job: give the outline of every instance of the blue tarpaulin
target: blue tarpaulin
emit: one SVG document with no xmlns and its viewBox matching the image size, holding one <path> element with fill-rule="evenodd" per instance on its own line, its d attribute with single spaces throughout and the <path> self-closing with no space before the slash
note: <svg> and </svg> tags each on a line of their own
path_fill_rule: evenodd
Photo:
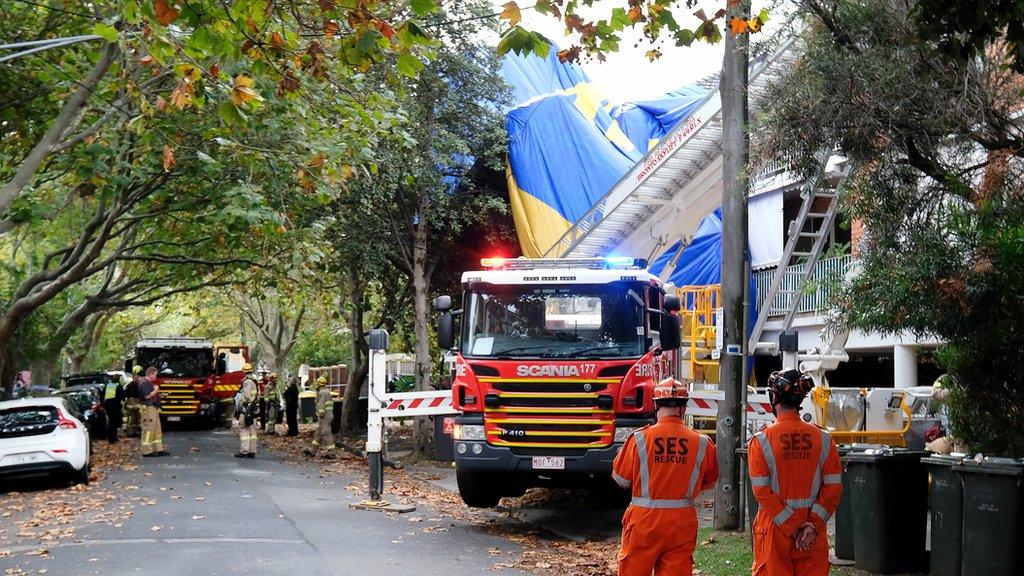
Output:
<svg viewBox="0 0 1024 576">
<path fill-rule="evenodd" d="M 509 139 L 507 176 L 511 207 L 523 254 L 532 257 L 541 256 L 640 160 L 651 142 L 659 139 L 678 122 L 685 119 L 703 100 L 705 93 L 697 87 L 681 88 L 661 98 L 613 107 L 602 98 L 583 70 L 574 64 L 560 62 L 553 47 L 546 58 L 509 54 L 502 58 L 502 74 L 512 88 L 515 105 L 507 111 L 506 123 Z"/>
</svg>

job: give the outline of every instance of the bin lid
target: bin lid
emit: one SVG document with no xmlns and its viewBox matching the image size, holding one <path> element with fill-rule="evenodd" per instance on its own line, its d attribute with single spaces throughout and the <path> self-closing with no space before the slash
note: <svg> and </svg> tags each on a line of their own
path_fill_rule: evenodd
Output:
<svg viewBox="0 0 1024 576">
<path fill-rule="evenodd" d="M 856 443 L 846 444 L 838 445 L 836 448 L 841 457 L 854 452 L 863 452 L 869 450 L 879 450 L 889 448 L 888 446 L 880 444 Z"/>
<path fill-rule="evenodd" d="M 965 453 L 957 453 L 943 454 L 933 453 L 928 456 L 921 459 L 921 463 L 945 466 L 952 466 L 960 463 L 969 455 Z"/>
<path fill-rule="evenodd" d="M 918 461 L 924 456 L 930 455 L 927 451 L 892 447 L 881 447 L 879 448 L 871 448 L 861 451 L 855 451 L 848 454 L 841 459 L 847 462 L 871 462 Z"/>
<path fill-rule="evenodd" d="M 1024 460 L 1018 459 L 999 457 L 985 457 L 979 454 L 973 458 L 967 458 L 963 460 L 960 466 L 957 466 L 957 470 L 967 473 L 975 473 L 994 474 L 1014 476 L 1024 476 Z"/>
</svg>

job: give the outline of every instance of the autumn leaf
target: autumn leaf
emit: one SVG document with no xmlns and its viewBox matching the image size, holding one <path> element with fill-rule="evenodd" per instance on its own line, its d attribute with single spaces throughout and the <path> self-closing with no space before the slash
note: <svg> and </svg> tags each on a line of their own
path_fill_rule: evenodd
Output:
<svg viewBox="0 0 1024 576">
<path fill-rule="evenodd" d="M 279 96 L 293 93 L 299 90 L 300 84 L 298 79 L 289 71 L 284 75 L 279 83 L 277 93 Z"/>
<path fill-rule="evenodd" d="M 169 106 L 166 100 L 161 96 L 157 96 L 155 103 L 155 106 L 159 111 L 164 112 L 167 110 Z"/>
<path fill-rule="evenodd" d="M 503 5 L 503 10 L 499 16 L 500 19 L 508 21 L 510 26 L 516 26 L 521 20 L 521 11 L 516 1 L 510 1 Z"/>
<path fill-rule="evenodd" d="M 763 23 L 760 18 L 755 17 L 751 19 L 746 20 L 746 24 L 750 32 L 755 33 L 759 32 L 761 30 Z"/>
<path fill-rule="evenodd" d="M 747 31 L 748 27 L 748 22 L 740 18 L 733 17 L 730 22 L 730 32 L 735 36 L 742 34 Z"/>
<path fill-rule="evenodd" d="M 389 40 L 393 39 L 395 35 L 395 31 L 391 25 L 387 22 L 382 20 L 376 20 L 375 23 L 377 29 L 383 36 Z"/>
<path fill-rule="evenodd" d="M 308 167 L 315 168 L 319 168 L 323 166 L 325 162 L 326 157 L 323 153 L 319 153 L 314 156 L 311 159 L 307 164 Z"/>
<path fill-rule="evenodd" d="M 140 58 L 140 63 L 144 66 L 151 66 L 157 63 L 151 55 L 147 55 Z"/>
<path fill-rule="evenodd" d="M 179 109 L 183 109 L 193 104 L 195 87 L 188 78 L 182 78 L 171 94 L 171 104 Z"/>
<path fill-rule="evenodd" d="M 284 38 L 276 31 L 271 33 L 269 43 L 276 48 L 282 48 L 284 45 Z"/>
<path fill-rule="evenodd" d="M 178 10 L 170 7 L 165 0 L 154 0 L 154 11 L 158 22 L 162 25 L 166 26 L 176 20 L 179 14 Z"/>
<path fill-rule="evenodd" d="M 253 79 L 243 75 L 239 75 L 234 78 L 234 81 L 231 95 L 231 99 L 235 106 L 240 107 L 251 100 L 261 101 L 262 97 L 252 88 L 253 83 Z"/>
<path fill-rule="evenodd" d="M 557 53 L 558 58 L 561 63 L 574 62 L 578 60 L 581 53 L 581 48 L 578 46 L 572 46 L 569 48 L 561 50 Z"/>
<path fill-rule="evenodd" d="M 642 9 L 638 6 L 634 6 L 628 11 L 627 16 L 629 20 L 635 23 L 643 18 Z"/>
<path fill-rule="evenodd" d="M 337 21 L 331 19 L 325 21 L 324 26 L 324 33 L 327 38 L 333 38 L 340 30 L 340 26 Z"/>
<path fill-rule="evenodd" d="M 208 72 L 211 77 L 216 78 L 219 76 L 219 71 L 220 73 L 219 66 L 216 64 L 212 64 L 214 65 L 211 65 Z"/>
<path fill-rule="evenodd" d="M 166 144 L 163 149 L 163 158 L 162 162 L 164 171 L 169 172 L 173 167 L 176 163 L 174 151 Z"/>
<path fill-rule="evenodd" d="M 352 176 L 354 171 L 352 166 L 347 164 L 341 165 L 341 176 L 343 180 L 348 180 Z"/>
<path fill-rule="evenodd" d="M 652 49 L 644 53 L 648 60 L 652 62 L 656 60 L 662 56 L 662 53 L 657 49 Z"/>
</svg>

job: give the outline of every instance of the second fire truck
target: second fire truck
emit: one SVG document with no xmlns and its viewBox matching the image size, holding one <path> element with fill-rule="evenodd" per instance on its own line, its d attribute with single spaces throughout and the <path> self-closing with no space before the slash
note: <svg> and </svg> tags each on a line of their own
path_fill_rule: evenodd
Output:
<svg viewBox="0 0 1024 576">
<path fill-rule="evenodd" d="M 129 374 L 134 363 L 144 368 L 157 367 L 157 384 L 161 391 L 161 417 L 167 422 L 193 421 L 213 426 L 223 419 L 225 403 L 231 403 L 243 379 L 242 366 L 248 359 L 248 348 L 244 346 L 216 346 L 209 340 L 198 338 L 170 337 L 142 339 L 136 344 L 135 357 L 126 361 L 125 369 Z"/>
</svg>

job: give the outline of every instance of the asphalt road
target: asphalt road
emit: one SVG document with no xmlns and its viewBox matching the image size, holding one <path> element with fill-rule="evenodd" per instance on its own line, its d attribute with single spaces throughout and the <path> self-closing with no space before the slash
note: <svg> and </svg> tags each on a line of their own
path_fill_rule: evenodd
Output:
<svg viewBox="0 0 1024 576">
<path fill-rule="evenodd" d="M 344 488 L 355 477 L 321 476 L 315 466 L 266 456 L 249 461 L 232 458 L 238 440 L 231 432 L 172 432 L 165 437 L 171 458 L 137 458 L 137 469 L 112 471 L 101 486 L 119 496 L 104 505 L 102 513 L 80 514 L 72 537 L 56 541 L 43 541 L 11 535 L 0 546 L 0 574 L 104 575 L 300 575 L 440 575 L 519 574 L 507 569 L 495 570 L 494 549 L 515 550 L 515 545 L 470 523 L 460 523 L 432 515 L 428 508 L 412 514 L 396 515 L 350 509 L 349 504 L 364 498 Z M 117 521 L 94 521 L 103 514 L 113 515 L 130 508 L 131 516 Z M 45 557 L 26 555 L 42 546 L 49 551 Z"/>
</svg>

